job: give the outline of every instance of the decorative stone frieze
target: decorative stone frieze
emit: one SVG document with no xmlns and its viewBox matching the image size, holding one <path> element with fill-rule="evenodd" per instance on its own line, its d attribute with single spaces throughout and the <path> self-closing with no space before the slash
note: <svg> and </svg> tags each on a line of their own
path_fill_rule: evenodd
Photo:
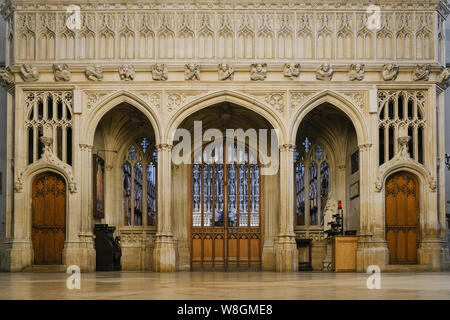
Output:
<svg viewBox="0 0 450 320">
<path fill-rule="evenodd" d="M 267 77 L 267 63 L 253 63 L 255 64 L 251 64 L 250 79 L 254 81 L 262 81 L 266 79 Z"/>
<path fill-rule="evenodd" d="M 283 69 L 283 73 L 284 77 L 287 77 L 291 79 L 298 78 L 300 74 L 300 69 L 301 67 L 299 63 L 295 64 L 284 64 Z"/>
<path fill-rule="evenodd" d="M 121 65 L 119 68 L 119 72 L 120 78 L 121 80 L 130 81 L 134 80 L 135 76 L 135 70 L 134 66 L 130 65 Z"/>
<path fill-rule="evenodd" d="M 431 68 L 431 65 L 429 64 L 425 64 L 421 65 L 417 65 L 414 70 L 413 73 L 413 80 L 416 81 L 428 81 L 429 79 L 430 72 Z"/>
<path fill-rule="evenodd" d="M 97 64 L 93 66 L 87 66 L 85 70 L 85 75 L 88 81 L 99 81 L 103 80 L 103 72 L 102 67 L 98 64 Z"/>
<path fill-rule="evenodd" d="M 28 64 L 23 64 L 20 69 L 20 73 L 22 78 L 25 82 L 33 82 L 39 80 L 40 74 L 37 68 L 32 66 Z"/>
<path fill-rule="evenodd" d="M 223 81 L 229 79 L 229 80 L 233 80 L 234 76 L 234 68 L 232 65 L 224 63 L 220 63 L 218 66 L 218 78 Z"/>
<path fill-rule="evenodd" d="M 396 80 L 397 76 L 398 76 L 399 68 L 396 64 L 390 63 L 383 65 L 382 76 L 384 81 L 391 81 Z"/>
<path fill-rule="evenodd" d="M 152 70 L 152 76 L 153 80 L 158 81 L 166 81 L 168 78 L 168 69 L 166 64 L 156 63 L 158 64 L 153 65 Z"/>
<path fill-rule="evenodd" d="M 316 78 L 317 80 L 326 81 L 331 81 L 333 76 L 334 71 L 331 66 L 330 64 L 322 64 L 316 71 Z"/>
<path fill-rule="evenodd" d="M 200 66 L 197 64 L 190 63 L 185 65 L 185 80 L 200 80 Z"/>
<path fill-rule="evenodd" d="M 70 81 L 71 77 L 71 74 L 69 68 L 67 64 L 53 64 L 53 69 L 55 81 Z"/>
<path fill-rule="evenodd" d="M 361 81 L 364 79 L 365 73 L 365 65 L 363 64 L 351 64 L 349 74 L 349 79 L 350 81 L 354 81 L 356 80 Z"/>
<path fill-rule="evenodd" d="M 3 82 L 4 85 L 7 86 L 15 84 L 15 81 L 14 74 L 11 72 L 9 67 L 6 68 L 0 71 L 0 77 L 2 78 Z"/>
</svg>

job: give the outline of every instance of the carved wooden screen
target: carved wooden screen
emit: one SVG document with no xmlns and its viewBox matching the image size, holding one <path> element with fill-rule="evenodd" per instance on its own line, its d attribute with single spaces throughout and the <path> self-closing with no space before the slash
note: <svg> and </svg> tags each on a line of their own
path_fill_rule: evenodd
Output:
<svg viewBox="0 0 450 320">
<path fill-rule="evenodd" d="M 63 179 L 58 175 L 51 173 L 45 173 L 36 178 L 32 186 L 32 239 L 34 250 L 34 264 L 62 264 L 62 254 L 65 238 L 66 200 L 66 185 Z"/>
<path fill-rule="evenodd" d="M 416 178 L 410 174 L 403 172 L 391 176 L 387 181 L 386 184 L 386 239 L 388 245 L 391 264 L 401 263 L 412 264 L 417 263 L 417 250 L 419 242 L 419 186 Z"/>
<path fill-rule="evenodd" d="M 232 268 L 247 269 L 259 269 L 261 262 L 262 221 L 261 198 L 261 176 L 259 163 L 252 152 L 245 151 L 241 155 L 246 159 L 240 162 L 226 161 L 226 163 L 197 163 L 192 165 L 191 232 L 191 269 L 228 269 Z M 227 153 L 224 147 L 224 158 L 227 159 Z M 235 155 L 238 153 L 237 148 L 233 148 Z M 228 150 L 228 154 L 232 149 L 229 145 Z"/>
</svg>

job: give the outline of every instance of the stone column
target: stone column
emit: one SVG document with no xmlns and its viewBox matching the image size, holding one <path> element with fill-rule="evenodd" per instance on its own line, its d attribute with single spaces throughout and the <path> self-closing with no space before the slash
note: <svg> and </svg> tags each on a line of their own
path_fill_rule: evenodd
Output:
<svg viewBox="0 0 450 320">
<path fill-rule="evenodd" d="M 164 144 L 157 145 L 158 152 L 157 191 L 158 192 L 157 196 L 158 200 L 157 205 L 157 230 L 155 242 L 155 247 L 153 253 L 153 271 L 158 272 L 169 272 L 176 271 L 176 253 L 175 242 L 172 230 L 171 211 L 171 153 L 172 145 Z"/>
<path fill-rule="evenodd" d="M 66 248 L 66 265 L 74 264 L 78 265 L 82 271 L 86 271 L 91 272 L 96 270 L 96 255 L 94 242 L 93 227 L 92 223 L 93 219 L 92 214 L 93 214 L 92 205 L 93 200 L 92 173 L 92 152 L 93 146 L 86 144 L 79 144 L 79 149 L 75 147 L 74 158 L 74 164 L 75 178 L 80 184 L 80 204 L 78 208 L 79 240 L 78 246 L 72 244 Z M 70 209 L 70 212 L 75 213 L 73 209 Z"/>
<path fill-rule="evenodd" d="M 295 240 L 294 225 L 294 168 L 293 155 L 295 147 L 294 145 L 287 144 L 280 146 L 280 178 L 279 182 L 280 188 L 280 230 L 276 247 L 275 258 L 275 269 L 279 272 L 293 272 L 298 270 L 298 253 Z"/>
<path fill-rule="evenodd" d="M 375 178 L 375 173 L 377 169 L 377 158 L 371 144 L 359 144 L 360 172 L 360 228 L 357 253 L 357 271 L 365 272 L 368 266 L 373 265 L 377 265 L 384 271 L 388 257 L 388 252 L 386 242 L 384 238 L 384 227 L 383 200 L 380 196 L 382 193 L 374 194 Z"/>
</svg>

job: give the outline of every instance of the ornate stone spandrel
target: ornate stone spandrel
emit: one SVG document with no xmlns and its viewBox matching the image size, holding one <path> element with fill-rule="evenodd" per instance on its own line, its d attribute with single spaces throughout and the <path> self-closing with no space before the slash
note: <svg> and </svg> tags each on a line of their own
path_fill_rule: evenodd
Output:
<svg viewBox="0 0 450 320">
<path fill-rule="evenodd" d="M 103 80 L 103 72 L 102 67 L 98 64 L 91 66 L 87 66 L 85 70 L 85 75 L 87 80 L 96 82 L 99 81 Z"/>
<path fill-rule="evenodd" d="M 232 65 L 224 63 L 220 63 L 218 66 L 218 79 L 222 81 L 229 79 L 229 80 L 233 80 L 234 76 L 234 68 Z"/>
<path fill-rule="evenodd" d="M 250 79 L 254 81 L 262 81 L 266 79 L 267 77 L 267 63 L 253 63 L 255 64 L 251 64 Z"/>
<path fill-rule="evenodd" d="M 20 74 L 24 82 L 31 82 L 38 81 L 40 76 L 40 74 L 37 68 L 38 67 L 34 67 L 28 64 L 23 64 L 20 69 Z"/>
<path fill-rule="evenodd" d="M 284 111 L 285 102 L 284 99 L 284 94 L 282 93 L 271 93 L 267 95 L 265 99 L 268 104 L 275 110 L 281 113 Z"/>
<path fill-rule="evenodd" d="M 330 64 L 322 64 L 316 71 L 316 78 L 317 80 L 326 81 L 331 81 L 334 73 L 334 71 Z"/>
<path fill-rule="evenodd" d="M 399 72 L 399 68 L 398 65 L 390 63 L 386 64 L 385 64 L 382 69 L 382 77 L 384 81 L 392 81 L 396 80 L 397 77 Z"/>
<path fill-rule="evenodd" d="M 351 64 L 349 72 L 349 80 L 352 81 L 356 81 L 354 80 L 361 81 L 364 79 L 365 73 L 365 65 L 363 64 Z"/>
</svg>

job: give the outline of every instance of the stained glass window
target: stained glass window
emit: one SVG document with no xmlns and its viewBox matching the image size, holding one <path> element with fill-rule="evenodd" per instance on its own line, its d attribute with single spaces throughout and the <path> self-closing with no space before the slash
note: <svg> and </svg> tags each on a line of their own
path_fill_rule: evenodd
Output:
<svg viewBox="0 0 450 320">
<path fill-rule="evenodd" d="M 220 156 L 211 163 L 197 163 L 193 165 L 192 170 L 193 179 L 192 183 L 192 226 L 215 227 L 221 226 L 236 227 L 260 226 L 260 169 L 257 160 L 257 154 L 238 149 L 238 147 L 223 143 L 223 149 L 219 150 Z M 224 164 L 217 161 L 222 158 L 222 153 L 228 161 Z M 212 218 L 214 211 L 214 220 Z"/>
<path fill-rule="evenodd" d="M 330 184 L 330 172 L 328 162 L 328 157 L 324 148 L 320 145 L 314 145 L 307 137 L 298 149 L 294 150 L 295 186 L 296 225 L 323 225 L 323 219 L 324 209 L 328 200 Z M 308 198 L 306 201 L 306 189 Z"/>
<path fill-rule="evenodd" d="M 137 141 L 129 147 L 124 159 L 123 172 L 123 200 L 122 198 L 123 207 L 124 225 L 129 226 L 156 226 L 157 198 L 157 165 L 156 148 L 150 144 L 148 138 L 144 138 Z"/>
</svg>

